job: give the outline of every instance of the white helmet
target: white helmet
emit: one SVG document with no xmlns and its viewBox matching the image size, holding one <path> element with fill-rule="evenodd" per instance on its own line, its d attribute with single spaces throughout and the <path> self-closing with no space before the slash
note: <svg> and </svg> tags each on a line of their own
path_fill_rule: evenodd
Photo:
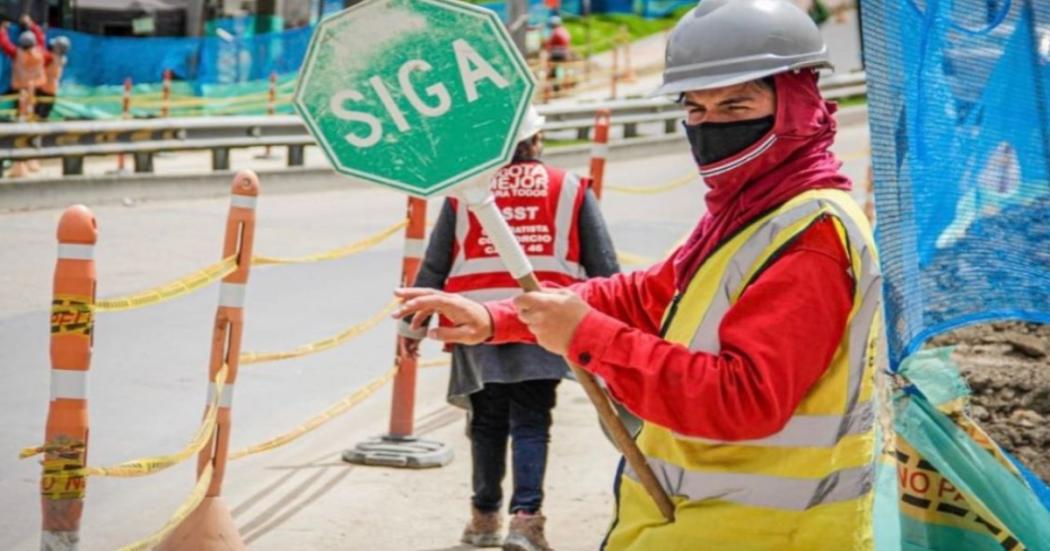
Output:
<svg viewBox="0 0 1050 551">
<path fill-rule="evenodd" d="M 541 131 L 546 119 L 538 113 L 534 106 L 530 105 L 521 125 L 519 133 L 518 141 L 525 141 Z"/>
</svg>

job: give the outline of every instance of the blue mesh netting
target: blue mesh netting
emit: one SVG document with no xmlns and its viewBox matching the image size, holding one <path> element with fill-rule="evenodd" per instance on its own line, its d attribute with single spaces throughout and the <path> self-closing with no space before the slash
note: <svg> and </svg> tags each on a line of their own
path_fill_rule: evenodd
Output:
<svg viewBox="0 0 1050 551">
<path fill-rule="evenodd" d="M 879 240 L 886 283 L 890 361 L 893 368 L 929 336 L 965 324 L 994 319 L 1015 318 L 1050 323 L 1050 63 L 1050 3 L 1043 0 L 864 0 L 862 4 Z"/>
<path fill-rule="evenodd" d="M 183 38 L 154 37 L 140 38 L 101 36 L 59 29 L 48 31 L 49 38 L 61 35 L 69 37 L 72 45 L 63 78 L 63 84 L 86 86 L 121 85 L 129 76 L 134 83 L 155 83 L 161 81 L 164 69 L 170 69 L 178 80 L 192 81 L 197 85 L 226 84 L 267 79 L 272 71 L 284 76 L 296 72 L 306 53 L 313 26 L 288 31 L 259 34 L 228 35 L 229 40 L 214 36 Z M 10 65 L 6 56 L 0 56 L 0 83 L 9 81 Z M 20 29 L 13 27 L 10 32 L 14 41 Z"/>
</svg>

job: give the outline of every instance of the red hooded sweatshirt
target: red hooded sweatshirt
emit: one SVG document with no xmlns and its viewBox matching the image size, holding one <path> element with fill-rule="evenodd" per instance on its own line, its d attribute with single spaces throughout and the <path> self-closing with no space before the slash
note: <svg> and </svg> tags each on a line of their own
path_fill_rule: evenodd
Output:
<svg viewBox="0 0 1050 551">
<path fill-rule="evenodd" d="M 776 75 L 777 113 L 772 132 L 732 158 L 699 167 L 710 190 L 705 199 L 708 209 L 686 244 L 668 259 L 647 270 L 584 282 L 572 288 L 593 307 L 574 333 L 567 357 L 605 380 L 613 396 L 640 417 L 685 435 L 727 440 L 763 438 L 781 430 L 810 388 L 825 373 L 844 333 L 852 301 L 852 285 L 847 257 L 831 220 L 820 221 L 807 230 L 750 285 L 726 314 L 719 328 L 720 353 L 695 352 L 659 337 L 662 316 L 679 289 L 684 289 L 700 264 L 719 244 L 749 222 L 804 191 L 817 188 L 849 189 L 849 181 L 836 171 L 840 165 L 828 150 L 834 136 L 833 106 L 821 100 L 813 73 L 805 72 Z M 493 343 L 534 341 L 509 300 L 486 304 L 494 323 Z"/>
</svg>

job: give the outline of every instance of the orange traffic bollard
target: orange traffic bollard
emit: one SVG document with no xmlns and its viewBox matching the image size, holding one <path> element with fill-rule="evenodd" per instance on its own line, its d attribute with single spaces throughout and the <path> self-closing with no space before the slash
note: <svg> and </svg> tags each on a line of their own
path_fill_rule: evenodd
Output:
<svg viewBox="0 0 1050 551">
<path fill-rule="evenodd" d="M 415 387 L 417 367 L 417 359 L 410 357 L 402 357 L 398 354 L 398 365 L 399 369 L 394 381 L 389 433 L 393 437 L 410 437 L 413 433 Z M 405 230 L 405 239 L 400 287 L 410 287 L 415 280 L 424 253 L 426 214 L 426 200 L 409 197 L 407 207 L 408 224 Z M 395 355 L 399 350 L 395 349 Z"/>
<path fill-rule="evenodd" d="M 60 219 L 57 235 L 59 245 L 53 284 L 53 296 L 50 323 L 51 338 L 50 343 L 51 371 L 50 400 L 45 433 L 45 451 L 41 484 L 42 528 L 41 550 L 72 550 L 77 548 L 86 484 L 83 474 L 70 474 L 85 466 L 89 431 L 86 390 L 86 379 L 91 359 L 93 339 L 93 315 L 96 285 L 96 272 L 93 253 L 97 237 L 97 226 L 93 214 L 85 206 L 78 205 L 67 208 Z"/>
<path fill-rule="evenodd" d="M 414 406 L 418 363 L 416 358 L 401 355 L 399 351 L 402 337 L 398 337 L 398 346 L 395 352 L 398 369 L 393 385 L 389 434 L 367 440 L 344 452 L 342 456 L 345 461 L 359 464 L 414 468 L 426 468 L 447 465 L 452 459 L 452 449 L 443 443 L 419 439 L 414 436 Z M 420 267 L 424 253 L 426 222 L 426 200 L 409 197 L 407 203 L 407 213 L 408 223 L 405 230 L 405 241 L 400 285 L 404 287 L 412 284 Z"/>
<path fill-rule="evenodd" d="M 238 172 L 234 179 L 222 257 L 237 256 L 237 269 L 222 280 L 213 333 L 209 375 L 208 404 L 216 391 L 216 376 L 225 364 L 229 368 L 220 398 L 215 434 L 198 456 L 198 477 L 209 463 L 213 468 L 213 475 L 205 498 L 197 508 L 161 545 L 161 549 L 196 551 L 230 550 L 246 548 L 229 511 L 220 498 L 227 457 L 231 426 L 231 404 L 237 376 L 243 331 L 243 306 L 250 269 L 254 237 L 255 211 L 260 186 L 256 174 L 248 170 Z"/>
<path fill-rule="evenodd" d="M 161 118 L 167 118 L 170 114 L 170 105 L 171 87 L 172 73 L 170 69 L 165 69 L 163 73 L 162 92 L 162 104 L 160 114 Z M 130 93 L 128 92 L 127 104 L 126 109 L 130 110 Z"/>
<path fill-rule="evenodd" d="M 129 119 L 130 115 L 132 96 L 132 81 L 130 77 L 127 77 L 124 82 L 123 96 L 122 99 L 122 119 Z M 123 172 L 126 170 L 126 161 L 124 153 L 118 153 L 117 158 L 117 172 Z"/>
<path fill-rule="evenodd" d="M 603 186 L 605 165 L 608 152 L 608 142 L 611 113 L 609 109 L 600 109 L 596 112 L 589 172 L 592 190 L 597 198 L 601 200 Z"/>
<path fill-rule="evenodd" d="M 618 43 L 615 43 L 612 51 L 612 61 L 610 87 L 610 95 L 611 99 L 616 99 L 617 95 L 617 89 L 619 66 L 619 47 Z"/>
<path fill-rule="evenodd" d="M 276 101 L 277 79 L 277 75 L 276 71 L 271 71 L 269 78 L 269 82 L 267 106 L 267 114 L 273 117 L 276 113 Z M 263 157 L 268 158 L 272 156 L 272 151 L 271 146 L 267 145 L 264 152 Z"/>
</svg>

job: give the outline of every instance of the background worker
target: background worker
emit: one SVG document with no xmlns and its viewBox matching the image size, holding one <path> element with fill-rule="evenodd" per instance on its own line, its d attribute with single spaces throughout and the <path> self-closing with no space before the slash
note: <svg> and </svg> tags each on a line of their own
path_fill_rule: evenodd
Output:
<svg viewBox="0 0 1050 551">
<path fill-rule="evenodd" d="M 706 186 L 706 209 L 691 237 L 672 257 L 648 270 L 580 283 L 567 290 L 550 290 L 484 304 L 422 288 L 397 291 L 406 302 L 395 316 L 414 315 L 413 323 L 436 312 L 449 319 L 449 326 L 430 330 L 430 337 L 460 344 L 534 341 L 604 379 L 613 397 L 645 421 L 635 441 L 675 506 L 675 521 L 665 520 L 630 468 L 621 461 L 616 488 L 617 515 L 603 545 L 608 549 L 714 549 L 798 551 L 873 550 L 872 518 L 874 353 L 881 299 L 880 277 L 869 225 L 846 191 L 852 186 L 829 149 L 835 136 L 834 106 L 821 99 L 815 69 L 828 65 L 827 50 L 814 23 L 795 4 L 782 0 L 705 0 L 681 19 L 669 36 L 663 85 L 656 93 L 679 97 L 686 110 L 686 135 Z"/>
<path fill-rule="evenodd" d="M 24 15 L 21 20 L 24 31 L 19 35 L 17 47 L 11 43 L 8 33 L 9 25 L 7 21 L 0 23 L 0 48 L 11 60 L 11 79 L 10 86 L 5 95 L 12 96 L 18 108 L 19 118 L 26 117 L 41 87 L 45 85 L 47 80 L 45 66 L 52 56 L 43 46 L 45 42 L 43 31 L 28 15 Z M 27 175 L 29 171 L 39 170 L 39 165 L 35 160 L 15 162 L 10 175 L 15 178 Z"/>
<path fill-rule="evenodd" d="M 45 65 L 51 58 L 51 54 L 44 49 L 45 39 L 42 29 L 26 14 L 21 20 L 24 31 L 19 35 L 17 47 L 11 43 L 8 33 L 9 22 L 5 21 L 0 24 L 0 48 L 11 60 L 11 78 L 10 87 L 7 94 L 18 93 L 23 90 L 34 92 L 46 83 Z"/>
<path fill-rule="evenodd" d="M 453 347 L 448 399 L 453 404 L 471 411 L 469 426 L 471 440 L 473 493 L 471 518 L 462 536 L 462 542 L 479 547 L 501 546 L 508 550 L 533 551 L 550 549 L 544 535 L 545 520 L 541 512 L 551 421 L 558 383 L 568 372 L 564 359 L 533 344 L 482 345 Z M 619 271 L 613 246 L 594 196 L 577 176 L 541 162 L 543 119 L 530 107 L 511 163 L 499 170 L 491 183 L 496 202 L 535 266 L 540 279 L 548 284 L 567 285 L 587 277 L 608 276 Z M 512 297 L 520 293 L 514 280 L 502 268 L 498 256 L 476 218 L 457 200 L 446 201 L 432 233 L 415 285 L 452 292 L 478 300 Z M 513 492 L 509 503 L 510 527 L 505 542 L 500 534 L 500 513 L 508 436 L 512 439 Z M 415 354 L 425 332 L 409 333 L 402 339 L 403 353 Z"/>
<path fill-rule="evenodd" d="M 69 37 L 59 36 L 51 40 L 49 56 L 45 63 L 45 83 L 37 90 L 37 95 L 40 100 L 35 103 L 35 112 L 37 119 L 42 121 L 48 119 L 56 101 L 62 74 L 65 67 L 70 46 Z"/>
<path fill-rule="evenodd" d="M 563 24 L 561 17 L 557 15 L 552 15 L 549 20 L 550 34 L 545 44 L 550 64 L 547 78 L 552 84 L 552 91 L 557 92 L 562 89 L 560 74 L 564 73 L 564 69 L 561 65 L 571 60 L 572 53 L 571 46 L 571 36 L 568 30 Z"/>
</svg>

